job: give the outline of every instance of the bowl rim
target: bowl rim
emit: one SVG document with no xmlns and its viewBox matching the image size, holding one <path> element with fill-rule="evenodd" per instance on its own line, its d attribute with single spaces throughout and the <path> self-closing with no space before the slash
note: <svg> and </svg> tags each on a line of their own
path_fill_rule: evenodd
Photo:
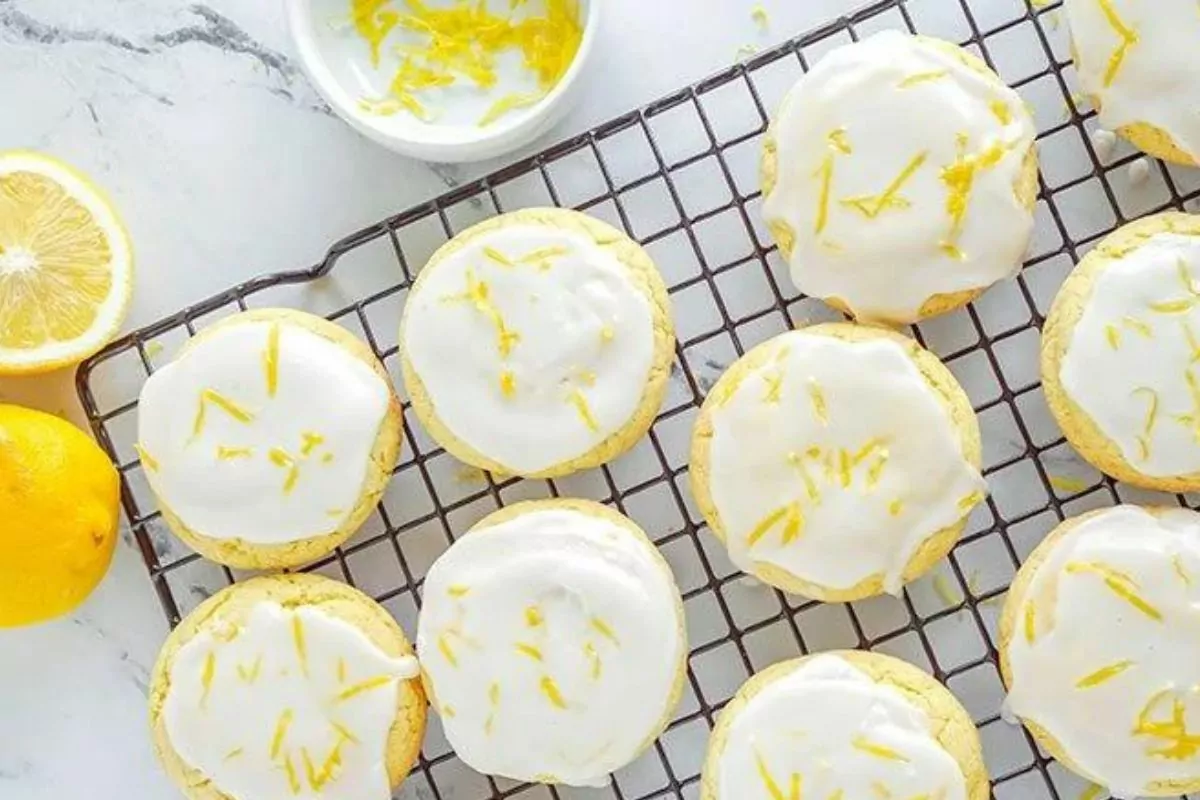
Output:
<svg viewBox="0 0 1200 800">
<path fill-rule="evenodd" d="M 427 123 L 401 131 L 384 128 L 375 121 L 380 118 L 358 108 L 358 98 L 352 96 L 333 74 L 317 41 L 313 11 L 314 0 L 283 0 L 288 28 L 304 71 L 316 90 L 340 117 L 363 135 L 387 146 L 393 146 L 411 154 L 433 155 L 443 160 L 466 159 L 478 152 L 494 153 L 499 145 L 505 150 L 518 147 L 532 135 L 536 135 L 555 113 L 578 82 L 598 34 L 601 0 L 578 0 L 586 9 L 580 46 L 566 72 L 549 92 L 536 104 L 486 127 L 458 125 L 450 126 Z M 509 147 L 502 146 L 502 140 L 512 140 Z"/>
</svg>

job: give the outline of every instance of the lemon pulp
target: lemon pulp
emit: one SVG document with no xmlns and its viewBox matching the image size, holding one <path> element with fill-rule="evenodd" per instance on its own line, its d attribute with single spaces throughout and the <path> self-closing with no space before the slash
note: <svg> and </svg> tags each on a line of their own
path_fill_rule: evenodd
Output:
<svg viewBox="0 0 1200 800">
<path fill-rule="evenodd" d="M 65 342 L 84 336 L 95 323 L 100 308 L 113 289 L 112 251 L 107 238 L 89 210 L 48 177 L 30 172 L 19 171 L 0 176 L 0 321 L 0 347 L 18 350 L 38 348 L 52 342 Z"/>
<path fill-rule="evenodd" d="M 129 305 L 133 275 L 132 252 L 127 235 L 118 217 L 100 191 L 69 166 L 42 154 L 26 151 L 0 152 L 0 375 L 41 373 L 79 362 L 105 345 L 117 332 Z"/>
</svg>

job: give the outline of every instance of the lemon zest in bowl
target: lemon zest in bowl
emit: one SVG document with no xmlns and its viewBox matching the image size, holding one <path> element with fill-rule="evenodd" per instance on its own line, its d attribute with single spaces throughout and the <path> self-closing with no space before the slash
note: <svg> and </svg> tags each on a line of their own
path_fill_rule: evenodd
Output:
<svg viewBox="0 0 1200 800">
<path fill-rule="evenodd" d="M 578 53 L 583 33 L 578 0 L 545 0 L 545 11 L 541 15 L 516 13 L 525 3 L 511 4 L 509 17 L 490 12 L 486 0 L 458 0 L 449 8 L 432 8 L 421 0 L 403 0 L 404 12 L 385 8 L 391 0 L 350 0 L 355 29 L 371 45 L 372 66 L 378 66 L 378 53 L 384 39 L 396 28 L 425 38 L 421 43 L 404 45 L 398 50 L 403 58 L 384 98 L 360 100 L 360 108 L 368 113 L 390 115 L 405 109 L 424 122 L 432 118 L 425 106 L 415 95 L 426 90 L 454 85 L 465 79 L 481 89 L 490 89 L 497 85 L 496 58 L 502 51 L 519 49 L 524 67 L 536 76 L 539 92 L 509 93 L 497 99 L 477 124 L 482 127 L 490 124 L 511 111 L 539 103 L 563 77 Z"/>
</svg>

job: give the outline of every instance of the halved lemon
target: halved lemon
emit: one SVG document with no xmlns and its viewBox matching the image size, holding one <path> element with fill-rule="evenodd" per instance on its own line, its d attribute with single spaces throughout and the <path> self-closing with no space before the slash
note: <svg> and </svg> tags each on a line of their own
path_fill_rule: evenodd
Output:
<svg viewBox="0 0 1200 800">
<path fill-rule="evenodd" d="M 74 364 L 97 352 L 115 336 L 128 310 L 132 287 L 132 252 L 128 235 L 108 200 L 89 180 L 64 163 L 31 151 L 0 152 L 0 375 L 41 373 Z"/>
</svg>

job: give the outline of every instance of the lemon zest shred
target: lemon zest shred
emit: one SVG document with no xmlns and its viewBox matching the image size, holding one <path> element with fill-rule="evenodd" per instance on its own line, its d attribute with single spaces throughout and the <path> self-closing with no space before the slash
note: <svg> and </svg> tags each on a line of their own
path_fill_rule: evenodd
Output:
<svg viewBox="0 0 1200 800">
<path fill-rule="evenodd" d="M 570 252 L 567 248 L 559 246 L 550 246 L 542 248 L 536 249 L 524 255 L 517 259 L 518 263 L 525 264 L 541 264 L 554 258 L 565 256 Z"/>
<path fill-rule="evenodd" d="M 1200 360 L 1200 339 L 1198 339 L 1188 320 L 1184 319 L 1181 323 L 1190 351 L 1189 365 L 1193 364 Z"/>
<path fill-rule="evenodd" d="M 274 398 L 278 389 L 280 336 L 281 332 L 279 323 L 272 323 L 268 332 L 266 349 L 263 357 L 268 396 Z"/>
<path fill-rule="evenodd" d="M 783 522 L 783 543 L 787 544 L 800 537 L 804 524 L 804 517 L 799 503 L 793 502 L 774 511 L 768 515 L 751 531 L 746 540 L 748 548 L 752 548 L 780 523 Z"/>
<path fill-rule="evenodd" d="M 614 340 L 616 335 L 613 326 L 609 325 L 604 325 L 600 331 L 601 344 L 607 344 Z"/>
<path fill-rule="evenodd" d="M 895 499 L 888 505 L 888 512 L 892 517 L 898 516 L 902 513 L 904 505 L 903 501 L 900 499 Z"/>
<path fill-rule="evenodd" d="M 875 219 L 888 208 L 904 209 L 912 203 L 898 194 L 903 187 L 928 159 L 928 150 L 914 156 L 891 183 L 887 186 L 881 194 L 873 196 L 862 196 L 846 198 L 840 201 L 842 205 L 855 209 L 870 219 Z"/>
<path fill-rule="evenodd" d="M 244 747 L 237 747 L 229 752 L 224 756 L 223 761 L 227 762 L 236 758 L 244 754 Z"/>
<path fill-rule="evenodd" d="M 1185 313 L 1191 311 L 1197 302 L 1193 299 L 1186 299 L 1182 299 L 1149 303 L 1148 306 L 1154 312 L 1165 314 L 1170 314 Z"/>
<path fill-rule="evenodd" d="M 803 458 L 798 454 L 794 452 L 788 454 L 788 462 L 799 470 L 809 499 L 819 504 L 820 498 L 820 492 L 813 478 L 812 478 L 804 464 Z"/>
<path fill-rule="evenodd" d="M 540 649 L 528 643 L 519 642 L 514 645 L 515 651 L 519 654 L 541 663 L 544 659 Z"/>
<path fill-rule="evenodd" d="M 347 665 L 344 657 L 339 657 L 336 670 L 338 683 L 341 684 L 345 683 L 347 676 Z"/>
<path fill-rule="evenodd" d="M 602 661 L 600 656 L 593 644 L 589 642 L 584 644 L 584 653 L 591 666 L 590 675 L 593 680 L 599 680 L 602 674 Z"/>
<path fill-rule="evenodd" d="M 335 702 L 342 702 L 353 698 L 359 695 L 373 690 L 389 684 L 394 678 L 388 675 L 378 675 L 352 685 L 339 693 L 335 698 Z"/>
<path fill-rule="evenodd" d="M 904 78 L 896 85 L 901 89 L 909 88 L 923 83 L 935 81 L 945 78 L 949 75 L 949 70 L 935 70 L 930 71 L 915 73 Z"/>
<path fill-rule="evenodd" d="M 1130 315 L 1126 315 L 1122 319 L 1123 326 L 1138 333 L 1148 339 L 1153 338 L 1153 330 L 1150 325 L 1139 319 Z"/>
<path fill-rule="evenodd" d="M 1105 336 L 1110 349 L 1116 351 L 1120 349 L 1120 330 L 1114 325 L 1108 323 L 1105 327 Z"/>
<path fill-rule="evenodd" d="M 302 457 L 307 457 L 318 447 L 325 442 L 324 436 L 310 431 L 306 431 L 301 434 L 302 438 L 302 443 L 300 453 Z"/>
<path fill-rule="evenodd" d="M 1071 562 L 1066 565 L 1065 569 L 1068 574 L 1093 574 L 1101 577 L 1105 585 L 1116 595 L 1130 604 L 1142 613 L 1153 620 L 1161 622 L 1163 618 L 1162 613 L 1138 594 L 1138 588 L 1136 583 L 1131 577 L 1108 566 L 1097 562 Z"/>
<path fill-rule="evenodd" d="M 853 153 L 853 148 L 847 137 L 847 131 L 844 127 L 833 130 L 828 134 L 827 139 L 829 146 L 837 152 L 844 155 L 849 155 Z"/>
<path fill-rule="evenodd" d="M 579 417 L 590 431 L 595 432 L 599 431 L 599 425 L 592 413 L 586 397 L 580 389 L 573 389 L 568 396 L 568 400 L 575 408 Z"/>
<path fill-rule="evenodd" d="M 254 452 L 252 447 L 239 447 L 219 445 L 216 449 L 216 459 L 223 461 L 227 461 L 252 457 Z"/>
<path fill-rule="evenodd" d="M 549 676 L 543 676 L 539 683 L 540 692 L 545 696 L 552 706 L 559 709 L 564 710 L 568 707 L 562 695 L 556 682 Z"/>
<path fill-rule="evenodd" d="M 1031 601 L 1026 603 L 1024 611 L 1024 632 L 1027 643 L 1032 644 L 1036 641 L 1037 631 L 1037 614 L 1035 604 Z"/>
<path fill-rule="evenodd" d="M 462 584 L 455 584 L 448 587 L 447 593 L 450 597 L 457 598 L 461 598 L 466 596 L 471 592 L 470 587 Z"/>
<path fill-rule="evenodd" d="M 1189 733 L 1186 722 L 1186 708 L 1182 700 L 1177 696 L 1173 698 L 1171 718 L 1167 721 L 1157 721 L 1150 719 L 1154 708 L 1163 697 L 1170 694 L 1170 690 L 1165 690 L 1153 696 L 1139 714 L 1133 735 L 1168 740 L 1169 745 L 1159 749 L 1152 749 L 1147 751 L 1149 755 L 1162 757 L 1171 760 L 1190 760 L 1200 753 L 1200 734 Z"/>
<path fill-rule="evenodd" d="M 331 721 L 331 725 L 337 733 L 339 737 L 354 744 L 361 744 L 360 739 L 351 731 L 343 725 L 335 721 Z"/>
<path fill-rule="evenodd" d="M 1172 558 L 1172 564 L 1175 573 L 1186 586 L 1192 586 L 1192 580 L 1186 569 L 1181 555 L 1177 553 Z"/>
<path fill-rule="evenodd" d="M 322 764 L 320 771 L 316 777 L 316 781 L 312 783 L 314 790 L 320 792 L 324 785 L 333 779 L 334 770 L 341 764 L 341 748 L 344 741 L 349 740 L 340 736 L 339 740 L 335 744 Z"/>
<path fill-rule="evenodd" d="M 1124 660 L 1103 667 L 1083 677 L 1076 682 L 1076 687 L 1080 689 L 1094 688 L 1115 678 L 1134 666 L 1134 661 Z"/>
<path fill-rule="evenodd" d="M 995 99 L 989 105 L 989 107 L 995 117 L 1001 125 L 1008 126 L 1013 120 L 1012 112 L 1008 105 L 1003 100 Z"/>
<path fill-rule="evenodd" d="M 957 136 L 958 153 L 955 161 L 941 170 L 940 179 L 947 192 L 947 196 L 945 209 L 952 222 L 947 240 L 943 244 L 943 249 L 948 245 L 956 247 L 964 225 L 964 221 L 979 172 L 993 168 L 998 165 L 1007 151 L 1001 143 L 995 143 L 976 153 L 968 153 L 969 137 L 961 133 Z"/>
<path fill-rule="evenodd" d="M 820 385 L 814 380 L 809 380 L 809 393 L 813 408 L 814 413 L 818 421 L 823 426 L 827 426 L 829 419 L 827 402 L 823 391 Z"/>
<path fill-rule="evenodd" d="M 482 250 L 485 256 L 492 261 L 502 266 L 511 268 L 517 265 L 504 254 L 495 248 L 490 246 L 484 246 Z"/>
<path fill-rule="evenodd" d="M 755 748 L 755 761 L 758 774 L 771 800 L 801 800 L 802 779 L 798 773 L 792 773 L 789 791 L 786 795 L 771 773 L 767 764 L 761 753 Z"/>
<path fill-rule="evenodd" d="M 907 763 L 911 760 L 894 749 L 860 735 L 855 737 L 851 743 L 853 748 L 879 759 Z"/>
<path fill-rule="evenodd" d="M 814 233 L 818 235 L 824 231 L 828 223 L 829 206 L 834 168 L 835 156 L 831 153 L 826 156 L 814 175 L 820 182 L 817 212 L 814 224 Z"/>
<path fill-rule="evenodd" d="M 294 717 L 294 711 L 290 707 L 283 710 L 278 718 L 272 737 L 269 752 L 270 758 L 273 760 L 277 758 L 282 749 L 286 736 Z"/>
<path fill-rule="evenodd" d="M 200 704 L 201 709 L 205 709 L 216 671 L 216 652 L 210 650 L 206 655 L 201 677 L 202 695 L 201 693 Z"/>
<path fill-rule="evenodd" d="M 351 19 L 358 33 L 369 43 L 371 55 L 371 63 L 374 68 L 379 66 L 383 42 L 399 22 L 399 15 L 396 11 L 385 8 L 391 0 L 353 0 L 351 6 Z"/>
<path fill-rule="evenodd" d="M 544 622 L 544 618 L 541 611 L 537 606 L 531 605 L 525 609 L 525 620 L 528 627 L 540 627 Z"/>
<path fill-rule="evenodd" d="M 596 632 L 616 646 L 620 648 L 620 641 L 612 627 L 605 621 L 599 617 L 593 616 L 590 620 L 590 625 Z"/>
<path fill-rule="evenodd" d="M 459 663 L 456 655 L 450 643 L 448 634 L 444 632 L 438 636 L 437 643 L 438 650 L 451 666 L 457 668 Z"/>
<path fill-rule="evenodd" d="M 284 767 L 290 790 L 293 795 L 298 795 L 303 787 L 296 773 L 290 752 L 285 758 Z"/>
<path fill-rule="evenodd" d="M 1121 40 L 1120 43 L 1110 56 L 1104 75 L 1103 82 L 1106 88 L 1112 85 L 1119 73 L 1130 48 L 1139 42 L 1139 35 L 1123 21 L 1113 4 L 1112 0 L 1097 0 L 1106 21 Z"/>
<path fill-rule="evenodd" d="M 506 370 L 501 373 L 499 380 L 499 388 L 502 396 L 507 399 L 514 397 L 516 393 L 516 379 L 514 373 L 510 370 Z"/>
<path fill-rule="evenodd" d="M 255 660 L 252 665 L 248 668 L 241 664 L 236 664 L 236 670 L 239 677 L 242 681 L 248 684 L 253 684 L 259 676 L 263 660 L 263 656 L 259 655 Z"/>
<path fill-rule="evenodd" d="M 301 757 L 305 772 L 305 776 L 311 788 L 315 791 L 319 791 L 321 786 L 318 782 L 318 777 L 316 767 L 312 760 L 307 747 L 301 747 Z"/>
<path fill-rule="evenodd" d="M 254 415 L 220 393 L 210 388 L 201 392 L 198 408 L 193 425 L 193 440 L 202 434 L 207 417 L 207 409 L 210 404 L 214 405 L 237 421 L 247 425 L 254 420 Z"/>
<path fill-rule="evenodd" d="M 966 261 L 967 257 L 965 252 L 957 245 L 948 241 L 939 242 L 939 249 L 946 255 L 952 259 L 959 262 Z"/>
<path fill-rule="evenodd" d="M 442 298 L 446 302 L 468 302 L 480 313 L 486 316 L 496 330 L 497 344 L 501 356 L 507 358 L 513 347 L 522 340 L 519 333 L 509 330 L 499 310 L 491 299 L 489 285 L 476 277 L 473 270 L 467 270 L 466 275 L 467 287 L 463 293 Z"/>
</svg>

